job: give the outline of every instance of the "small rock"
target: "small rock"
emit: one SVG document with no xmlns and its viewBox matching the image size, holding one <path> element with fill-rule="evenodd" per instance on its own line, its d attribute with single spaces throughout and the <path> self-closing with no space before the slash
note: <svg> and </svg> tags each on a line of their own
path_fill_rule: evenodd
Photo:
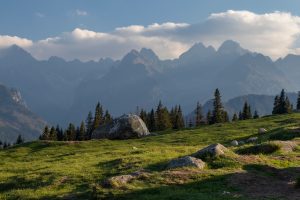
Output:
<svg viewBox="0 0 300 200">
<path fill-rule="evenodd" d="M 258 131 L 259 134 L 263 134 L 267 132 L 268 131 L 264 128 L 259 128 Z"/>
<path fill-rule="evenodd" d="M 190 156 L 186 156 L 184 157 L 183 157 L 171 160 L 168 165 L 167 168 L 168 169 L 178 168 L 185 167 L 196 167 L 200 169 L 203 169 L 205 166 L 205 162 L 204 162 L 200 159 L 195 158 Z"/>
<path fill-rule="evenodd" d="M 242 140 L 238 142 L 240 146 L 241 145 L 244 145 L 246 143 Z"/>
<path fill-rule="evenodd" d="M 232 146 L 238 146 L 239 144 L 240 143 L 236 140 L 233 140 L 231 143 Z"/>
<path fill-rule="evenodd" d="M 258 137 L 251 137 L 247 139 L 248 144 L 249 143 L 254 142 L 258 140 Z"/>
<path fill-rule="evenodd" d="M 225 154 L 226 150 L 227 151 L 229 150 L 221 144 L 217 143 L 219 144 L 213 144 L 205 148 L 200 150 L 192 155 L 192 156 L 203 159 L 208 158 L 206 157 L 214 158 Z"/>
</svg>

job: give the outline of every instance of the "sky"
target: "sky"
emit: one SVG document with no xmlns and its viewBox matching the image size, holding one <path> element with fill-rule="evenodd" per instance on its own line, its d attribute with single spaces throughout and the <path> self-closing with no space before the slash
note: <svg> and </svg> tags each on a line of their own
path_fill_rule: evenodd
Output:
<svg viewBox="0 0 300 200">
<path fill-rule="evenodd" d="M 300 0 L 150 0 L 28 0 L 24 1 L 16 0 L 3 1 L 0 4 L 0 48 L 4 48 L 14 44 L 21 46 L 38 59 L 46 59 L 54 55 L 70 60 L 77 58 L 83 60 L 96 60 L 102 57 L 111 57 L 117 59 L 121 58 L 124 54 L 132 49 L 138 49 L 145 47 L 153 49 L 162 59 L 175 58 L 185 51 L 195 43 L 200 42 L 217 48 L 224 40 L 230 39 L 238 41 L 242 46 L 251 50 L 263 53 L 275 59 L 284 56 L 289 53 L 300 53 L 299 47 L 300 41 L 299 37 L 300 33 Z"/>
</svg>

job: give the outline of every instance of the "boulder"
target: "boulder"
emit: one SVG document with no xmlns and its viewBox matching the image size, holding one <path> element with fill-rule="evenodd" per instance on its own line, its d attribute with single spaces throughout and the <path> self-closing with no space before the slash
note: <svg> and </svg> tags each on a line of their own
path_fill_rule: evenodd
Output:
<svg viewBox="0 0 300 200">
<path fill-rule="evenodd" d="M 202 159 L 211 158 L 215 158 L 223 155 L 229 150 L 221 144 L 217 143 L 218 144 L 213 144 L 205 148 L 200 150 L 192 155 L 194 157 L 200 158 Z"/>
<path fill-rule="evenodd" d="M 247 139 L 247 141 L 248 143 L 255 142 L 258 140 L 258 137 L 251 137 Z"/>
<path fill-rule="evenodd" d="M 264 128 L 259 128 L 258 131 L 259 134 L 263 134 L 267 132 L 268 131 Z"/>
<path fill-rule="evenodd" d="M 205 162 L 204 162 L 200 159 L 195 158 L 190 156 L 186 156 L 184 157 L 183 157 L 171 160 L 168 164 L 167 167 L 167 169 L 179 168 L 184 167 L 198 167 L 196 168 L 203 169 L 205 166 Z"/>
<path fill-rule="evenodd" d="M 231 143 L 232 146 L 238 146 L 239 144 L 240 143 L 236 140 L 233 140 Z"/>
<path fill-rule="evenodd" d="M 106 125 L 101 126 L 96 129 L 92 134 L 92 139 L 101 139 L 105 138 L 110 139 L 123 139 L 140 138 L 146 136 L 150 134 L 148 129 L 144 122 L 139 116 L 132 114 L 125 114 L 127 115 L 123 115 L 120 117 L 115 119 L 111 122 Z"/>
</svg>

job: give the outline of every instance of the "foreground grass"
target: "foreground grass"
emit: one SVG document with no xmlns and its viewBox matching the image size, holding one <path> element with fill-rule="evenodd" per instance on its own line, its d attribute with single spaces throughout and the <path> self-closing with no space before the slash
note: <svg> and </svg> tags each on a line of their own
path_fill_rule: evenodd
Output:
<svg viewBox="0 0 300 200">
<path fill-rule="evenodd" d="M 209 163 L 205 170 L 188 169 L 165 171 L 165 165 L 170 159 L 190 154 L 212 143 L 221 143 L 228 146 L 233 139 L 240 140 L 257 135 L 257 129 L 262 127 L 272 130 L 263 136 L 259 136 L 259 142 L 265 142 L 270 139 L 283 140 L 296 140 L 300 134 L 289 130 L 300 125 L 300 114 L 290 114 L 292 115 L 272 116 L 254 120 L 248 120 L 239 122 L 206 126 L 197 129 L 178 131 L 166 131 L 158 135 L 135 140 L 117 141 L 102 140 L 98 141 L 70 142 L 33 142 L 5 150 L 0 150 L 0 199 L 105 199 L 234 199 L 254 199 L 235 184 L 228 184 L 228 180 L 245 171 L 251 172 L 255 171 L 262 172 L 264 176 L 270 176 L 270 170 L 265 166 L 274 167 L 271 169 L 292 171 L 300 167 L 299 150 L 287 153 L 278 151 L 269 155 L 261 154 L 241 158 L 234 156 L 227 158 L 222 158 Z M 117 175 L 130 173 L 144 168 L 152 173 L 149 176 L 135 181 L 125 186 L 116 188 L 104 188 L 101 184 L 106 178 Z M 238 147 L 230 147 L 232 151 L 238 152 Z M 281 133 L 286 133 L 283 137 Z"/>
</svg>

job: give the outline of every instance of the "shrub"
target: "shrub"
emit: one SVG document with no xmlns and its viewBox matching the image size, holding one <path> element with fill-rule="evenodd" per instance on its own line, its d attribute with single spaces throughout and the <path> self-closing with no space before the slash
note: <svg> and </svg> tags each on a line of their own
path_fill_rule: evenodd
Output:
<svg viewBox="0 0 300 200">
<path fill-rule="evenodd" d="M 238 150 L 237 153 L 240 154 L 256 154 L 254 155 L 261 154 L 270 154 L 275 152 L 279 150 L 280 150 L 281 146 L 279 144 L 271 143 L 264 143 L 266 144 L 261 144 L 248 147 L 243 148 Z"/>
</svg>

